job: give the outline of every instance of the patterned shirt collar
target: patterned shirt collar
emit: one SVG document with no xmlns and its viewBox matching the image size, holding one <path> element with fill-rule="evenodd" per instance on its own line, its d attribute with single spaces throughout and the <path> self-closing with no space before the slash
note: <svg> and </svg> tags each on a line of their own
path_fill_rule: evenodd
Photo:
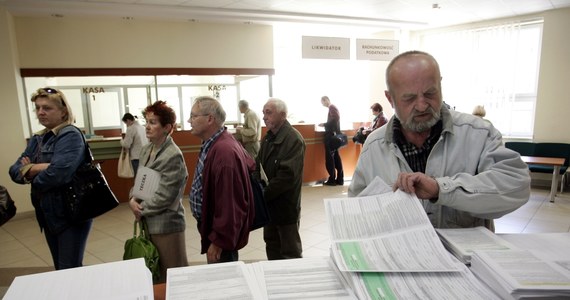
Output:
<svg viewBox="0 0 570 300">
<path fill-rule="evenodd" d="M 226 129 L 226 127 L 221 127 L 218 131 L 207 140 L 203 142 L 198 159 L 195 170 L 189 197 L 190 201 L 190 205 L 192 212 L 193 216 L 198 220 L 200 220 L 202 211 L 203 193 L 203 171 L 207 155 L 207 154 L 213 143 Z"/>
<path fill-rule="evenodd" d="M 428 158 L 431 151 L 441 135 L 443 128 L 443 123 L 441 119 L 431 128 L 431 131 L 429 136 L 421 147 L 419 148 L 406 140 L 402 131 L 402 126 L 400 121 L 394 117 L 393 124 L 394 141 L 401 151 L 411 169 L 415 172 L 420 172 L 425 173 Z"/>
</svg>

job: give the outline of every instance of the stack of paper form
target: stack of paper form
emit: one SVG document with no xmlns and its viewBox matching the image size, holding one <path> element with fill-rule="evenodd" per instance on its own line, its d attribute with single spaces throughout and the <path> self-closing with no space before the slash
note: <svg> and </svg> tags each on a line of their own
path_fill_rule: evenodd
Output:
<svg viewBox="0 0 570 300">
<path fill-rule="evenodd" d="M 15 277 L 3 299 L 7 300 L 37 299 L 48 300 L 99 300 L 104 299 L 108 300 L 121 299 L 148 300 L 154 299 L 152 277 L 143 259 L 135 259 L 62 270 Z"/>
<path fill-rule="evenodd" d="M 356 300 L 357 298 L 342 277 L 335 265 L 328 256 L 313 258 L 267 261 L 248 264 L 241 262 L 236 262 L 176 268 L 168 269 L 166 296 L 166 300 L 199 299 L 242 299 L 246 300 L 255 299 L 319 299 Z"/>
<path fill-rule="evenodd" d="M 482 227 L 466 228 L 435 229 L 437 232 L 445 248 L 462 262 L 468 265 L 470 264 L 473 251 L 478 250 L 506 250 L 519 249 L 486 228 L 481 226 Z"/>
<path fill-rule="evenodd" d="M 570 260 L 556 261 L 547 259 L 532 251 L 524 250 L 488 250 L 486 251 L 475 251 L 472 257 L 471 269 L 474 274 L 500 294 L 503 299 L 570 299 Z"/>
<path fill-rule="evenodd" d="M 384 194 L 343 199 L 325 199 L 325 207 L 332 243 L 331 250 L 335 262 L 360 299 L 500 299 L 490 289 L 479 281 L 466 267 L 447 251 L 440 241 L 418 198 L 413 195 L 399 191 Z"/>
</svg>

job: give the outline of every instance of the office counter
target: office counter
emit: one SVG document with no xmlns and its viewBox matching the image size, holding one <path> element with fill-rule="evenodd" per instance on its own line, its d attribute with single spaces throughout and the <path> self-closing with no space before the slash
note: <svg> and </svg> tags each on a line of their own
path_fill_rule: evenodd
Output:
<svg viewBox="0 0 570 300">
<path fill-rule="evenodd" d="M 134 182 L 134 179 L 119 178 L 117 174 L 118 159 L 121 152 L 120 137 L 113 137 L 109 138 L 87 140 L 92 150 L 95 160 L 101 164 L 101 168 L 111 188 L 120 202 L 127 202 L 129 191 Z M 325 168 L 324 145 L 324 132 L 315 130 L 316 126 L 313 124 L 294 124 L 293 126 L 300 132 L 306 142 L 306 147 L 303 178 L 303 182 L 307 184 L 313 183 L 325 180 L 328 176 Z M 172 135 L 175 142 L 179 147 L 183 153 L 189 175 L 189 182 L 193 176 L 201 145 L 201 140 L 190 133 L 190 131 L 175 131 Z M 343 165 L 345 177 L 351 177 L 355 169 L 360 151 L 361 145 L 357 145 L 352 142 L 352 137 L 356 131 L 352 130 L 343 130 L 348 136 L 349 144 L 340 150 Z M 187 184 L 185 188 L 185 195 L 189 194 L 190 184 Z M 265 127 L 262 127 L 262 137 L 266 131 Z"/>
</svg>

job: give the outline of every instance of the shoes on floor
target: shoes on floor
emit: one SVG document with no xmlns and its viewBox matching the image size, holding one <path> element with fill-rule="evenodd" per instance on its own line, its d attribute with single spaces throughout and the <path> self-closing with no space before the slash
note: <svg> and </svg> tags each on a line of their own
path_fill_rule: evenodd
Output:
<svg viewBox="0 0 570 300">
<path fill-rule="evenodd" d="M 336 185 L 344 185 L 344 181 L 342 180 L 337 180 L 335 181 Z"/>
<path fill-rule="evenodd" d="M 329 180 L 329 181 L 324 182 L 323 185 L 331 186 L 335 186 L 338 184 L 334 181 Z"/>
</svg>

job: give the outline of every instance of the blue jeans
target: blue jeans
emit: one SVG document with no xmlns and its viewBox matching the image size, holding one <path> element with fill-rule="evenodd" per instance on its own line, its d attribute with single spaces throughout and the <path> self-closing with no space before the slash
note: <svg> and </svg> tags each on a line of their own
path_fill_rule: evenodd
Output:
<svg viewBox="0 0 570 300">
<path fill-rule="evenodd" d="M 44 230 L 44 232 L 52 257 L 54 264 L 56 270 L 72 268 L 77 267 L 81 267 L 87 240 L 92 224 L 92 220 L 88 220 L 88 221 L 78 224 L 73 225 L 58 234 L 52 234 Z"/>
</svg>

